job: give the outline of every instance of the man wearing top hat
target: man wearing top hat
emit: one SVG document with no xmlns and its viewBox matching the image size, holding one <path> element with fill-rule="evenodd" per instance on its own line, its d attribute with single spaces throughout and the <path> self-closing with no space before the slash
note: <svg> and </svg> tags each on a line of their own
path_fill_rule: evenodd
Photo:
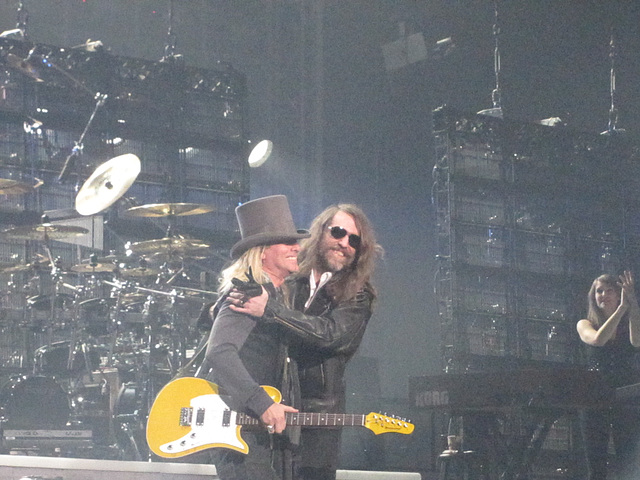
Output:
<svg viewBox="0 0 640 480">
<path fill-rule="evenodd" d="M 345 366 L 359 346 L 372 313 L 376 292 L 370 282 L 376 261 L 383 253 L 382 247 L 377 243 L 372 225 L 362 210 L 354 204 L 337 204 L 327 208 L 314 219 L 310 228 L 310 238 L 303 240 L 299 256 L 300 268 L 288 278 L 283 286 L 284 300 L 264 289 L 261 295 L 248 297 L 241 292 L 231 291 L 229 302 L 234 311 L 247 314 L 267 325 L 281 326 L 290 333 L 288 352 L 297 367 L 301 399 L 300 406 L 303 412 L 330 413 L 344 413 L 346 403 L 346 389 L 344 378 Z M 295 478 L 302 480 L 335 480 L 340 448 L 340 429 L 322 428 L 302 428 L 300 446 L 295 456 Z"/>
<path fill-rule="evenodd" d="M 241 435 L 250 448 L 247 455 L 231 450 L 220 448 L 210 451 L 220 480 L 267 480 L 280 478 L 278 451 L 272 448 L 274 437 L 271 433 L 281 433 L 286 426 L 285 413 L 298 411 L 287 404 L 287 398 L 281 403 L 275 403 L 260 385 L 268 385 L 281 388 L 287 350 L 283 342 L 283 330 L 281 326 L 258 321 L 253 317 L 230 308 L 229 293 L 239 281 L 262 284 L 272 297 L 281 298 L 280 288 L 286 277 L 298 270 L 297 256 L 300 250 L 298 240 L 308 237 L 308 233 L 296 230 L 286 197 L 282 194 L 248 201 L 235 209 L 242 238 L 231 249 L 232 264 L 222 271 L 218 290 L 219 298 L 214 310 L 214 319 L 200 375 L 217 384 L 221 395 L 228 395 L 233 410 L 247 413 L 261 420 L 264 428 L 252 431 L 245 428 Z M 235 300 L 237 306 L 243 302 Z"/>
</svg>

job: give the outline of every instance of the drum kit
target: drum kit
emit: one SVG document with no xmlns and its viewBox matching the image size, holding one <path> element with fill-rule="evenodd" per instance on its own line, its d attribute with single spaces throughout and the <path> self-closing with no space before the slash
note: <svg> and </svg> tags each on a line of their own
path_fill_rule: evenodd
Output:
<svg viewBox="0 0 640 480">
<path fill-rule="evenodd" d="M 69 268 L 51 254 L 51 241 L 65 241 L 88 234 L 88 230 L 82 227 L 52 223 L 44 215 L 40 224 L 13 227 L 0 233 L 0 239 L 29 241 L 42 247 L 44 253 L 25 263 L 0 262 L 0 274 L 10 277 L 8 295 L 21 298 L 22 315 L 16 319 L 18 335 L 10 357 L 0 367 L 0 371 L 10 372 L 9 378 L 0 391 L 1 420 L 3 428 L 92 430 L 94 443 L 119 452 L 120 458 L 145 460 L 146 448 L 144 433 L 147 413 L 159 389 L 179 372 L 190 367 L 203 336 L 195 324 L 202 306 L 215 301 L 215 294 L 204 287 L 195 288 L 190 270 L 194 263 L 211 256 L 211 246 L 204 241 L 173 233 L 176 218 L 213 212 L 213 206 L 191 203 L 163 203 L 130 207 L 124 212 L 127 216 L 155 221 L 162 219 L 168 221 L 167 235 L 162 238 L 124 243 L 123 252 L 95 253 Z M 75 209 L 82 216 L 96 215 L 117 202 L 131 186 L 140 172 L 140 162 L 135 155 L 126 154 L 100 165 L 80 188 L 75 199 Z M 0 179 L 0 195 L 28 194 L 35 187 L 23 182 Z M 24 274 L 24 287 L 16 278 Z"/>
</svg>

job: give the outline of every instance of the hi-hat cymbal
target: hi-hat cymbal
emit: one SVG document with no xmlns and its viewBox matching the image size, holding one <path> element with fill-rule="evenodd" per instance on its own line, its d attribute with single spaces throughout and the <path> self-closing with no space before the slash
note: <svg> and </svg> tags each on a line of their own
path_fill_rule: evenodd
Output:
<svg viewBox="0 0 640 480">
<path fill-rule="evenodd" d="M 56 225 L 55 224 L 42 224 L 30 226 L 22 226 L 13 228 L 2 232 L 2 235 L 13 239 L 22 240 L 46 240 L 48 239 L 55 240 L 77 236 L 81 236 L 86 234 L 90 231 L 86 228 L 67 225 Z"/>
<path fill-rule="evenodd" d="M 75 200 L 75 209 L 82 215 L 95 215 L 115 203 L 131 186 L 141 171 L 141 164 L 139 158 L 132 154 L 125 154 L 114 158 L 100 165 L 85 182 L 78 193 Z"/>
<path fill-rule="evenodd" d="M 127 247 L 132 253 L 140 255 L 151 254 L 166 254 L 185 255 L 209 249 L 210 245 L 204 243 L 200 240 L 178 237 L 168 237 L 166 238 L 144 241 L 133 243 Z"/>
<path fill-rule="evenodd" d="M 134 207 L 131 208 L 126 211 L 127 215 L 138 217 L 157 217 L 180 216 L 194 215 L 208 213 L 214 211 L 215 207 L 208 205 L 189 203 L 165 203 L 163 204 L 151 204 Z"/>
</svg>

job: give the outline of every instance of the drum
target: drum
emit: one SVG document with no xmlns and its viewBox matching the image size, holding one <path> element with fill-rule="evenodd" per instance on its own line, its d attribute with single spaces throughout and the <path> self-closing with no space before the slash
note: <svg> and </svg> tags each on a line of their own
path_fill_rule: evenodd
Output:
<svg viewBox="0 0 640 480">
<path fill-rule="evenodd" d="M 68 396 L 60 384 L 49 376 L 21 376 L 10 379 L 0 390 L 0 403 L 3 413 L 4 429 L 53 429 L 65 427 L 69 419 L 70 411 Z"/>
<path fill-rule="evenodd" d="M 114 409 L 114 423 L 116 439 L 117 444 L 120 449 L 123 459 L 139 460 L 143 460 L 148 454 L 146 443 L 146 424 L 145 426 L 146 411 L 144 390 L 142 386 L 135 382 L 122 383 Z"/>
<path fill-rule="evenodd" d="M 138 417 L 143 418 L 144 416 L 142 388 L 137 382 L 128 382 L 123 384 L 122 383 L 114 408 L 114 417 L 118 422 L 133 423 L 139 419 Z"/>
<path fill-rule="evenodd" d="M 76 344 L 69 369 L 69 357 L 70 341 L 60 341 L 38 348 L 35 352 L 34 359 L 35 361 L 34 372 L 39 375 L 51 375 L 61 377 L 67 377 L 78 374 L 84 371 L 89 372 L 96 369 L 100 364 L 100 353 L 87 344 Z"/>
<path fill-rule="evenodd" d="M 105 336 L 111 333 L 112 328 L 110 327 L 111 323 L 110 314 L 111 310 L 115 304 L 115 298 L 103 298 L 97 297 L 82 301 L 79 304 L 82 321 L 81 325 L 88 334 L 93 337 L 98 337 Z"/>
</svg>

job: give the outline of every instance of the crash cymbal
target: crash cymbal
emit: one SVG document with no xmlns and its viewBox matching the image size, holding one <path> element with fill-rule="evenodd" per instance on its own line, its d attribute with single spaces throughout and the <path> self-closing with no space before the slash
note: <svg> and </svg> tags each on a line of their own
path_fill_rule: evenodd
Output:
<svg viewBox="0 0 640 480">
<path fill-rule="evenodd" d="M 126 212 L 127 215 L 138 217 L 158 217 L 181 216 L 194 215 L 208 213 L 214 211 L 215 207 L 209 205 L 189 203 L 165 203 L 161 204 L 149 204 L 130 208 Z"/>
<path fill-rule="evenodd" d="M 2 235 L 13 239 L 22 240 L 44 240 L 48 239 L 55 240 L 88 234 L 89 230 L 81 227 L 65 225 L 56 225 L 55 224 L 42 224 L 30 226 L 22 226 L 13 228 L 2 232 Z"/>
<path fill-rule="evenodd" d="M 209 249 L 210 245 L 204 243 L 200 240 L 178 237 L 169 237 L 165 238 L 138 242 L 130 244 L 128 248 L 132 253 L 141 255 L 148 254 L 164 254 L 185 255 Z"/>
<path fill-rule="evenodd" d="M 141 170 L 141 164 L 139 158 L 132 154 L 125 154 L 114 158 L 100 165 L 85 182 L 78 193 L 75 200 L 75 209 L 82 215 L 94 215 L 109 207 L 119 199 L 131 187 Z"/>
<path fill-rule="evenodd" d="M 76 265 L 71 267 L 71 271 L 78 273 L 108 273 L 116 271 L 116 265 L 112 264 L 108 264 L 101 263 L 93 264 L 87 263 L 89 264 L 82 264 Z"/>
<path fill-rule="evenodd" d="M 0 194 L 5 195 L 23 194 L 28 193 L 32 191 L 39 186 L 43 184 L 38 179 L 34 184 L 30 184 L 26 182 L 9 179 L 0 179 Z"/>
</svg>

